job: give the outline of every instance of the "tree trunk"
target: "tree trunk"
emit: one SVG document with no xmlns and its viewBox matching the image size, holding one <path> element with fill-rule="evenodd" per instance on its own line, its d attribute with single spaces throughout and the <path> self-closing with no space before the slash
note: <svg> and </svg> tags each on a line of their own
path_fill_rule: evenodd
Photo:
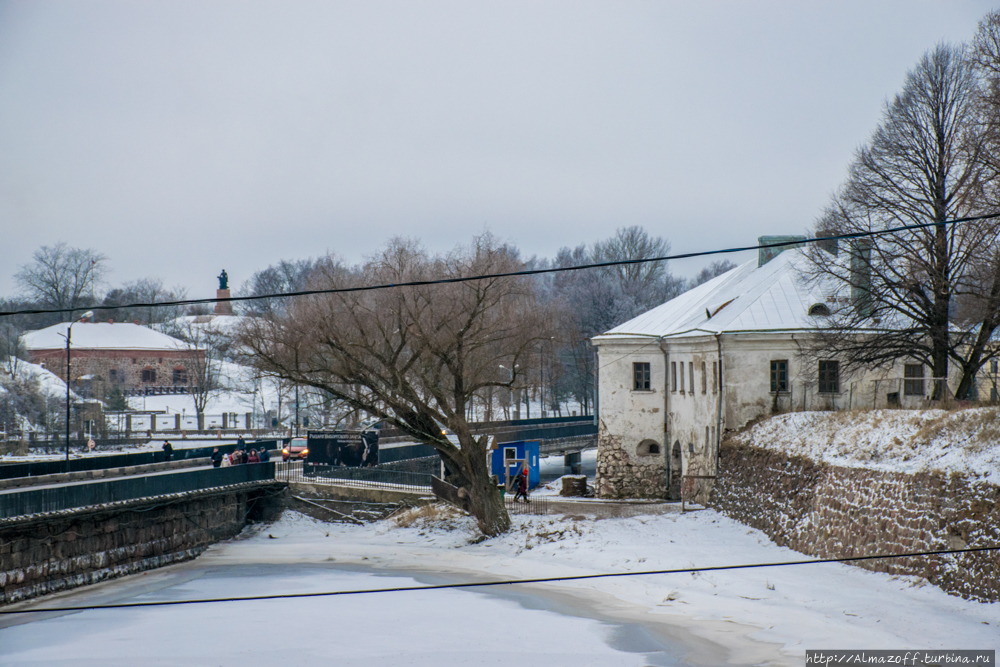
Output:
<svg viewBox="0 0 1000 667">
<path fill-rule="evenodd" d="M 466 481 L 469 494 L 471 512 L 476 519 L 480 530 L 485 535 L 492 537 L 506 532 L 510 529 L 511 523 L 498 487 L 492 481 L 487 463 L 485 447 L 485 437 L 470 450 L 466 459 L 467 467 L 471 473 L 471 478 Z"/>
</svg>

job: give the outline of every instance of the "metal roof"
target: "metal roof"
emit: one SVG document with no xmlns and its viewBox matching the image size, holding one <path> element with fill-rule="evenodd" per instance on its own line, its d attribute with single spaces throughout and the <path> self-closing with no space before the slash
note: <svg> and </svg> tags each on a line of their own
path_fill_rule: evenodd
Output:
<svg viewBox="0 0 1000 667">
<path fill-rule="evenodd" d="M 78 322 L 73 325 L 72 334 L 72 348 L 79 350 L 150 350 L 173 351 L 190 349 L 187 343 L 144 326 L 131 323 Z M 66 348 L 66 333 L 69 323 L 60 323 L 43 329 L 26 333 L 22 337 L 22 342 L 26 350 L 45 350 Z"/>
<path fill-rule="evenodd" d="M 758 259 L 749 261 L 683 294 L 596 337 L 595 341 L 607 341 L 619 337 L 672 337 L 741 332 L 766 332 L 816 329 L 817 317 L 807 315 L 813 304 L 826 302 L 827 296 L 837 293 L 836 288 L 808 282 L 804 272 L 810 261 L 800 249 L 788 249 L 758 268 Z"/>
</svg>

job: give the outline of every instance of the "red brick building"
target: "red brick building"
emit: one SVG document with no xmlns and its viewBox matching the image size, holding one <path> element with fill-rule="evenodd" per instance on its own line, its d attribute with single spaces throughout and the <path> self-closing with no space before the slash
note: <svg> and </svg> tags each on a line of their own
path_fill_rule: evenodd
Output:
<svg viewBox="0 0 1000 667">
<path fill-rule="evenodd" d="M 188 387 L 196 385 L 200 370 L 204 368 L 204 352 L 180 340 L 137 324 L 126 323 L 76 322 L 72 329 L 72 380 L 74 385 L 91 388 L 91 395 L 103 395 L 115 387 L 126 393 L 148 390 L 158 392 L 170 391 L 185 392 Z M 43 364 L 50 371 L 66 380 L 66 331 L 69 323 L 62 323 L 25 334 L 21 339 L 31 363 Z"/>
</svg>

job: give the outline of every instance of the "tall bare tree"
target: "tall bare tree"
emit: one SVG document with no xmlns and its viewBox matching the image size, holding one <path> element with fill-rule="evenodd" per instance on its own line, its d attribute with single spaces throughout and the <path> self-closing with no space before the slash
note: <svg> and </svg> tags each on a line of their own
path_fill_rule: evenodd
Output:
<svg viewBox="0 0 1000 667">
<path fill-rule="evenodd" d="M 548 317 L 536 306 L 535 285 L 530 279 L 498 278 L 466 282 L 341 293 L 298 299 L 285 312 L 247 320 L 240 342 L 263 372 L 320 390 L 352 407 L 388 421 L 405 433 L 435 448 L 469 499 L 471 510 L 484 534 L 496 535 L 509 529 L 509 519 L 496 486 L 490 480 L 486 437 L 473 437 L 466 411 L 474 395 L 490 387 L 511 387 L 526 364 L 525 356 L 536 351 L 539 341 L 548 340 Z M 350 288 L 501 273 L 522 268 L 516 251 L 487 234 L 445 255 L 433 256 L 413 241 L 394 239 L 378 254 L 353 271 L 328 261 L 313 276 L 313 287 Z M 455 444 L 442 434 L 441 424 L 452 430 L 459 443 Z M 512 376 L 499 365 L 517 369 Z"/>
<path fill-rule="evenodd" d="M 183 299 L 186 295 L 186 289 L 179 287 L 167 289 L 160 278 L 148 277 L 128 282 L 119 287 L 112 288 L 105 294 L 101 306 L 121 306 L 112 310 L 102 311 L 101 316 L 123 321 L 136 321 L 145 325 L 160 324 L 174 319 L 182 315 L 182 306 L 125 307 L 129 304 L 142 303 L 159 303 Z"/>
<path fill-rule="evenodd" d="M 819 276 L 833 279 L 839 292 L 850 297 L 849 304 L 838 308 L 824 325 L 832 332 L 821 341 L 828 353 L 838 353 L 851 366 L 886 366 L 905 358 L 928 365 L 934 378 L 948 378 L 950 361 L 963 369 L 958 394 L 967 395 L 976 371 L 984 361 L 984 347 L 997 322 L 989 317 L 965 322 L 954 316 L 961 299 L 977 299 L 983 295 L 983 261 L 996 247 L 998 225 L 991 221 L 951 225 L 945 222 L 980 212 L 989 171 L 983 160 L 986 141 L 978 77 L 965 49 L 942 44 L 925 55 L 905 79 L 902 91 L 886 104 L 881 122 L 868 142 L 858 150 L 845 183 L 817 225 L 818 235 L 877 231 L 904 225 L 933 223 L 928 227 L 851 242 L 847 252 L 836 257 L 815 247 L 811 250 Z M 937 398 L 943 383 L 935 383 Z"/>
<path fill-rule="evenodd" d="M 70 248 L 64 241 L 51 246 L 43 246 L 34 253 L 32 263 L 23 266 L 14 277 L 26 296 L 47 307 L 61 309 L 82 310 L 94 303 L 97 285 L 106 273 L 106 256 L 93 249 Z M 63 316 L 67 320 L 73 320 L 73 311 Z"/>
</svg>

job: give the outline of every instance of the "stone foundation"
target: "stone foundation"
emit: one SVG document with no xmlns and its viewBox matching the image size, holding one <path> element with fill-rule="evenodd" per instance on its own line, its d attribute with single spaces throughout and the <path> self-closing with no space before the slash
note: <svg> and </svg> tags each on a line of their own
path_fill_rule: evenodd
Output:
<svg viewBox="0 0 1000 667">
<path fill-rule="evenodd" d="M 613 499 L 632 498 L 667 498 L 665 462 L 659 458 L 649 463 L 640 462 L 621 446 L 621 437 L 605 434 L 603 427 L 598 439 L 597 469 L 595 484 L 597 497 Z"/>
<path fill-rule="evenodd" d="M 0 521 L 0 605 L 14 602 L 119 577 L 194 558 L 215 542 L 233 537 L 242 530 L 248 519 L 266 518 L 269 502 L 280 485 L 256 485 L 247 488 L 201 494 L 186 494 L 183 498 L 169 497 L 129 501 L 101 508 L 31 516 Z"/>
<path fill-rule="evenodd" d="M 1000 486 L 931 474 L 912 475 L 823 465 L 801 457 L 790 457 L 778 452 L 726 443 L 721 450 L 720 473 L 712 495 L 712 504 L 726 515 L 766 533 L 775 543 L 809 555 L 828 558 L 1000 545 Z M 992 602 L 1000 600 L 1000 551 L 967 554 L 861 561 L 855 565 L 890 574 L 921 576 L 948 592 L 969 599 Z"/>
</svg>

